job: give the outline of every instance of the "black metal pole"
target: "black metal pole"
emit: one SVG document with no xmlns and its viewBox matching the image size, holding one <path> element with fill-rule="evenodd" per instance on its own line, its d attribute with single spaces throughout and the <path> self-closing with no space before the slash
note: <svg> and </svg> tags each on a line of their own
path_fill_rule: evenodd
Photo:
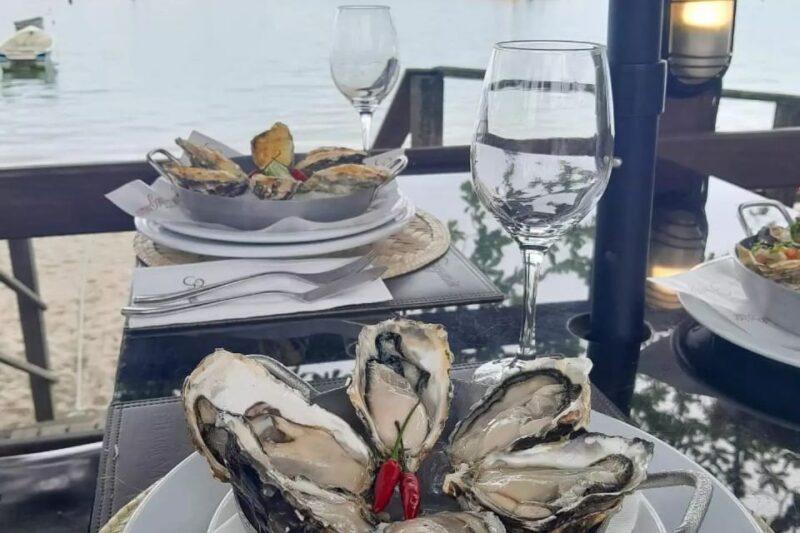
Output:
<svg viewBox="0 0 800 533">
<path fill-rule="evenodd" d="M 616 134 L 615 155 L 622 160 L 622 165 L 613 171 L 608 188 L 598 206 L 591 294 L 591 325 L 589 355 L 594 361 L 593 380 L 620 408 L 627 409 L 632 393 L 640 343 L 647 334 L 643 319 L 645 282 L 654 181 L 654 169 L 659 115 L 663 110 L 666 73 L 666 63 L 661 58 L 663 0 L 609 0 L 608 46 L 612 83 Z"/>
</svg>

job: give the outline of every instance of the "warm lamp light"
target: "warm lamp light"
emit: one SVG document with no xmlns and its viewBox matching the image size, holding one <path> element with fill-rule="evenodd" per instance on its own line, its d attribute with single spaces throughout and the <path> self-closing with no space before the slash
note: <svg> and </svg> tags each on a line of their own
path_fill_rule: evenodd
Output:
<svg viewBox="0 0 800 533">
<path fill-rule="evenodd" d="M 735 0 L 672 0 L 669 4 L 667 15 L 669 24 L 666 44 L 670 73 L 682 83 L 690 86 L 702 84 L 723 75 L 730 62 L 732 49 L 735 12 Z"/>
</svg>

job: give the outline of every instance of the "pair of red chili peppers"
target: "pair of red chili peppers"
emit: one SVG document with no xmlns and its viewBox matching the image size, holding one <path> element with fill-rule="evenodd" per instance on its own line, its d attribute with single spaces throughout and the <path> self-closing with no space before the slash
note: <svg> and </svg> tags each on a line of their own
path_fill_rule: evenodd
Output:
<svg viewBox="0 0 800 533">
<path fill-rule="evenodd" d="M 401 459 L 404 455 L 402 436 L 411 415 L 419 404 L 419 400 L 408 414 L 402 426 L 396 423 L 398 434 L 389 458 L 383 462 L 376 476 L 374 487 L 373 502 L 373 512 L 379 512 L 386 508 L 392 497 L 395 487 L 399 486 L 404 516 L 405 520 L 417 518 L 421 502 L 419 480 L 414 472 L 407 471 L 401 463 Z"/>
</svg>

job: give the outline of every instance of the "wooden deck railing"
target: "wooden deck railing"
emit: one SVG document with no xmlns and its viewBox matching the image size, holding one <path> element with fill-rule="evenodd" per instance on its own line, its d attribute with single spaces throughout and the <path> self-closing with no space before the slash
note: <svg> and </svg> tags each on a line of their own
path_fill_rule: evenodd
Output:
<svg viewBox="0 0 800 533">
<path fill-rule="evenodd" d="M 702 174 L 711 174 L 748 189 L 771 189 L 800 186 L 800 96 L 737 90 L 724 90 L 721 97 L 775 103 L 773 129 L 764 131 L 692 133 L 659 138 L 658 154 L 660 158 Z M 443 142 L 444 120 L 444 82 L 445 78 L 482 80 L 485 72 L 480 69 L 449 67 L 437 67 L 429 69 L 406 69 L 376 137 L 375 146 L 385 148 L 401 146 L 409 135 L 411 147 L 441 146 Z"/>
</svg>

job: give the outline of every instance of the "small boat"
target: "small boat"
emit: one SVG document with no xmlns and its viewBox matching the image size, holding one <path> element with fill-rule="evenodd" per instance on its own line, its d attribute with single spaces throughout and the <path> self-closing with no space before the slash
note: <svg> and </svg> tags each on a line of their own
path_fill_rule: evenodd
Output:
<svg viewBox="0 0 800 533">
<path fill-rule="evenodd" d="M 45 69 L 49 64 L 53 40 L 51 36 L 44 31 L 42 18 L 38 17 L 15 22 L 17 32 L 0 45 L 0 67 L 3 71 L 17 69 Z"/>
</svg>

